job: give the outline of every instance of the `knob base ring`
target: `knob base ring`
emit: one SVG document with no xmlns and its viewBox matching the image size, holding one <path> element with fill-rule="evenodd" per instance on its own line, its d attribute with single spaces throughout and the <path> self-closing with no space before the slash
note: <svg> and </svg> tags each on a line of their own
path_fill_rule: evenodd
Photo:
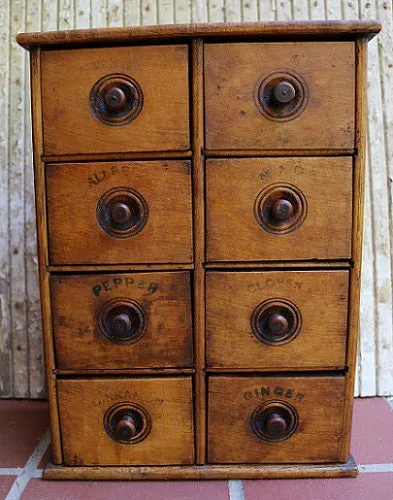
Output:
<svg viewBox="0 0 393 500">
<path fill-rule="evenodd" d="M 136 235 L 144 229 L 148 219 L 148 206 L 144 198 L 139 192 L 127 187 L 113 188 L 103 194 L 97 204 L 96 213 L 97 222 L 102 230 L 112 237 L 117 238 L 128 238 Z M 129 208 L 132 215 L 129 221 L 119 225 L 114 222 L 111 217 L 111 208 L 114 204 L 125 203 Z"/>
<path fill-rule="evenodd" d="M 274 299 L 269 299 L 259 304 L 254 310 L 251 316 L 250 323 L 252 332 L 258 341 L 271 346 L 278 346 L 286 344 L 294 340 L 301 330 L 302 324 L 302 316 L 297 306 L 288 300 L 279 298 Z M 289 326 L 287 331 L 285 333 L 278 335 L 268 332 L 266 327 L 269 317 L 275 314 L 281 314 L 287 321 Z"/>
<path fill-rule="evenodd" d="M 280 69 L 263 76 L 258 83 L 256 92 L 255 101 L 258 111 L 266 118 L 270 120 L 282 122 L 292 120 L 300 115 L 304 110 L 308 101 L 308 90 L 304 79 L 298 74 L 293 71 L 285 69 Z M 274 97 L 274 87 L 281 82 L 287 82 L 295 89 L 295 96 L 293 100 L 285 104 L 278 103 Z"/>
<path fill-rule="evenodd" d="M 90 106 L 93 116 L 106 125 L 115 126 L 123 126 L 128 124 L 137 118 L 142 111 L 143 103 L 143 94 L 140 85 L 132 78 L 127 75 L 121 74 L 111 74 L 102 78 L 95 83 L 90 93 Z M 106 94 L 110 88 L 117 88 L 124 96 L 125 104 L 119 109 L 112 109 L 108 107 L 105 101 Z"/>
<path fill-rule="evenodd" d="M 276 183 L 267 186 L 259 193 L 255 201 L 254 208 L 254 216 L 259 226 L 267 232 L 277 235 L 283 235 L 291 233 L 299 228 L 303 223 L 307 215 L 308 207 L 306 198 L 300 189 L 293 185 L 285 183 Z M 278 200 L 288 200 L 294 209 L 288 219 L 284 220 L 275 219 L 272 215 L 272 208 Z"/>
<path fill-rule="evenodd" d="M 115 298 L 104 303 L 98 310 L 96 314 L 96 323 L 103 336 L 112 343 L 120 345 L 128 345 L 133 344 L 140 340 L 146 331 L 147 323 L 147 319 L 141 306 L 134 300 L 127 298 Z M 115 334 L 111 331 L 110 325 L 113 317 L 120 314 L 127 314 L 130 318 L 132 326 L 131 330 L 123 335 L 123 336 Z"/>
<path fill-rule="evenodd" d="M 294 407 L 282 401 L 267 401 L 258 406 L 253 412 L 250 419 L 250 423 L 252 431 L 258 439 L 273 443 L 286 440 L 292 436 L 296 431 L 298 427 L 299 419 L 297 411 Z M 269 415 L 274 413 L 278 413 L 286 422 L 286 428 L 281 435 L 270 435 L 264 428 L 267 419 Z"/>
<path fill-rule="evenodd" d="M 104 416 L 103 423 L 104 428 L 108 436 L 117 443 L 130 445 L 131 444 L 137 444 L 146 438 L 150 432 L 152 427 L 150 415 L 142 406 L 132 402 L 121 402 L 114 405 L 107 410 Z M 126 416 L 130 416 L 130 414 L 135 422 L 136 428 L 136 434 L 133 436 L 128 438 L 119 435 L 116 431 L 116 426 L 120 420 Z"/>
</svg>

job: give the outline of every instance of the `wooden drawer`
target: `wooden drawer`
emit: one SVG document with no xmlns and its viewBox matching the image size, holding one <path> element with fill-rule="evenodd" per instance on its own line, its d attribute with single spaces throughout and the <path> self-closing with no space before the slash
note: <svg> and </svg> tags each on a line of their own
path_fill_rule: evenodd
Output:
<svg viewBox="0 0 393 500">
<path fill-rule="evenodd" d="M 340 461 L 340 448 L 342 444 L 345 378 L 341 376 L 279 377 L 243 377 L 211 376 L 209 380 L 208 415 L 208 462 L 213 463 L 324 463 Z"/>
<path fill-rule="evenodd" d="M 325 259 L 349 259 L 351 254 L 352 204 L 352 158 L 347 157 L 211 159 L 206 162 L 206 204 L 207 261 L 243 261 Z"/>
<path fill-rule="evenodd" d="M 194 460 L 194 447 L 192 401 L 192 386 L 191 377 L 162 378 L 62 379 L 57 381 L 61 430 L 65 465 L 153 465 L 192 464 Z"/>
<path fill-rule="evenodd" d="M 167 45 L 163 46 L 117 47 L 43 51 L 41 57 L 44 155 L 54 155 L 156 151 L 183 151 L 189 149 L 189 100 L 188 77 L 188 47 L 184 45 Z"/>
<path fill-rule="evenodd" d="M 57 366 L 61 369 L 113 369 L 187 367 L 192 366 L 192 341 L 190 283 L 189 272 L 155 273 L 144 273 L 127 274 L 67 275 L 52 275 L 51 284 L 53 325 Z"/>
<path fill-rule="evenodd" d="M 257 43 L 205 44 L 206 146 L 209 150 L 323 149 L 354 149 L 354 123 L 355 51 L 353 42 L 298 42 L 294 43 Z"/>
<path fill-rule="evenodd" d="M 154 263 L 188 263 L 192 261 L 192 218 L 190 161 L 151 161 L 145 162 L 87 163 L 83 164 L 52 164 L 46 168 L 49 245 L 50 264 L 64 264 Z"/>
<path fill-rule="evenodd" d="M 206 311 L 207 365 L 211 367 L 227 368 L 276 370 L 344 368 L 346 358 L 349 271 L 282 271 L 280 272 L 208 272 L 206 276 Z"/>
</svg>

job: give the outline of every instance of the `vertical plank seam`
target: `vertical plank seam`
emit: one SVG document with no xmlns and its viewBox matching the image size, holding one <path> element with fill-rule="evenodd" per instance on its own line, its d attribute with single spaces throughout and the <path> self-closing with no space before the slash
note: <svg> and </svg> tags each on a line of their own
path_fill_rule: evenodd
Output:
<svg viewBox="0 0 393 500">
<path fill-rule="evenodd" d="M 385 173 L 387 186 L 388 206 L 389 208 L 391 206 L 392 202 L 391 190 L 389 184 L 390 175 L 389 172 L 389 144 L 388 127 L 385 104 L 385 90 L 382 70 L 381 65 L 383 65 L 383 49 L 382 45 L 378 43 L 378 62 L 380 78 L 380 83 L 382 107 L 384 142 L 385 164 Z M 393 258 L 392 254 L 393 246 L 393 225 L 389 210 L 388 212 L 389 216 L 389 230 L 390 252 L 390 259 L 391 277 L 393 277 Z M 380 394 L 379 380 L 379 373 L 377 373 L 377 394 Z M 377 18 L 379 18 L 380 3 L 376 1 Z M 390 290 L 392 297 L 393 289 L 393 283 L 391 280 L 390 285 L 391 285 Z M 379 363 L 376 370 L 380 371 Z M 393 394 L 393 388 L 391 388 L 391 394 Z M 391 340 L 393 344 L 393 335 Z"/>
<path fill-rule="evenodd" d="M 10 206 L 9 201 L 9 137 L 10 133 L 9 128 L 10 123 L 8 110 L 10 102 L 10 40 L 11 36 L 10 29 L 10 21 L 11 17 L 10 10 L 10 3 L 8 2 L 4 16 L 4 24 L 8 24 L 7 28 L 4 32 L 4 41 L 1 45 L 5 52 L 4 85 L 5 89 L 4 96 L 4 112 L 6 116 L 3 123 L 4 138 L 3 153 L 5 178 L 4 181 L 5 190 L 4 211 L 3 227 L 5 235 L 4 253 L 1 257 L 2 268 L 1 277 L 5 283 L 5 300 L 0 300 L 0 313 L 4 313 L 1 318 L 2 328 L 2 332 L 4 332 L 4 351 L 7 358 L 7 365 L 5 375 L 9 379 L 9 384 L 7 394 L 5 391 L 6 387 L 1 382 L 1 393 L 3 397 L 13 397 L 13 379 L 12 344 L 11 315 L 10 274 L 10 223 L 9 210 Z"/>
<path fill-rule="evenodd" d="M 7 214 L 8 222 L 7 220 L 8 244 L 8 270 L 9 296 L 9 316 L 10 338 L 9 346 L 11 354 L 11 360 L 10 367 L 11 371 L 10 376 L 10 388 L 12 396 L 15 396 L 14 379 L 14 369 L 13 356 L 14 348 L 13 323 L 12 297 L 11 280 L 11 241 L 10 237 L 11 231 L 10 204 L 10 195 L 11 187 L 10 176 L 11 154 L 10 149 L 11 113 L 8 112 L 7 120 L 8 122 L 8 133 L 7 168 L 8 172 L 7 181 Z M 9 91 L 8 96 L 8 111 L 10 109 L 11 101 L 11 31 L 10 27 L 12 26 L 12 3 L 9 1 L 9 9 L 8 13 L 9 19 L 8 59 L 8 87 Z"/>
<path fill-rule="evenodd" d="M 376 299 L 378 295 L 378 289 L 376 276 L 377 276 L 376 250 L 375 223 L 374 204 L 372 203 L 373 185 L 373 177 L 370 171 L 369 175 L 370 193 L 370 215 L 372 222 L 371 245 L 372 247 L 373 261 L 372 265 L 373 269 L 373 294 Z M 374 367 L 376 378 L 376 393 L 378 393 L 378 382 L 379 374 L 378 365 L 379 349 L 378 326 L 378 301 L 374 299 L 374 332 L 375 354 L 375 367 Z M 369 129 L 369 122 L 367 128 L 367 148 L 370 152 L 370 147 L 371 135 Z M 372 169 L 371 159 L 369 154 L 370 161 L 369 165 L 369 169 Z"/>
<path fill-rule="evenodd" d="M 372 242 L 373 264 L 373 271 L 374 275 L 373 286 L 373 294 L 376 299 L 374 302 L 374 328 L 375 350 L 375 361 L 376 389 L 376 393 L 378 393 L 379 379 L 379 344 L 378 331 L 379 333 L 378 322 L 379 315 L 378 306 L 378 299 L 377 301 L 378 294 L 377 271 L 377 261 L 376 257 L 377 253 L 377 247 L 376 236 L 374 228 L 377 227 L 375 223 L 375 213 L 373 200 L 374 186 L 374 179 L 370 171 L 370 189 L 371 193 L 370 204 L 373 232 L 372 230 Z M 371 143 L 370 122 L 368 119 L 367 130 L 367 147 L 370 152 L 371 150 Z M 372 170 L 372 166 L 371 157 L 370 158 L 370 170 Z M 378 64 L 379 66 L 379 59 Z"/>
<path fill-rule="evenodd" d="M 25 251 L 24 256 L 24 277 L 25 299 L 25 307 L 24 311 L 27 348 L 27 389 L 28 397 L 31 398 L 30 368 L 31 363 L 30 348 L 30 337 L 28 334 L 28 309 L 29 305 L 28 296 L 27 273 L 27 261 L 26 228 L 26 200 L 25 196 L 26 186 L 26 172 L 24 172 L 23 181 L 23 197 L 24 203 L 23 218 L 24 226 L 23 230 L 24 246 Z M 24 86 L 23 91 L 25 95 L 24 103 L 26 104 L 26 92 L 28 79 L 29 69 L 27 62 L 29 53 L 24 50 L 24 74 L 25 72 L 24 81 Z M 27 136 L 26 131 L 26 111 L 24 108 L 24 113 L 23 142 L 24 146 L 23 157 L 26 161 L 26 140 Z M 25 0 L 24 23 L 24 29 L 27 30 L 27 22 L 28 14 L 27 1 Z M 26 162 L 23 169 L 26 170 Z"/>
</svg>

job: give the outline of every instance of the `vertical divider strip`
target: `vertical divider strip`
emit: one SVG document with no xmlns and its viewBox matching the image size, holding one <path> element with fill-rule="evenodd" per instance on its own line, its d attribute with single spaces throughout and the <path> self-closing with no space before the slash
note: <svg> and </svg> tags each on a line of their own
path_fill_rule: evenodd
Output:
<svg viewBox="0 0 393 500">
<path fill-rule="evenodd" d="M 195 377 L 194 385 L 195 389 L 195 427 L 196 437 L 195 441 L 196 451 L 196 463 L 201 465 L 206 463 L 206 393 L 205 368 L 205 272 L 204 268 L 205 246 L 204 179 L 204 110 L 203 83 L 203 39 L 193 39 L 191 43 L 192 69 L 191 75 L 192 87 L 192 140 L 193 162 L 192 168 L 193 176 L 193 233 L 194 255 L 193 292 L 194 318 L 194 337 Z"/>
<path fill-rule="evenodd" d="M 349 369 L 346 378 L 345 397 L 343 421 L 343 437 L 340 456 L 340 461 L 347 461 L 349 453 L 355 376 L 356 372 L 356 360 L 359 335 L 360 291 L 360 285 L 362 258 L 363 223 L 364 211 L 364 196 L 367 124 L 367 40 L 363 38 L 355 41 L 355 148 L 356 152 L 353 163 L 353 208 L 352 251 L 353 268 L 350 275 L 347 356 L 347 365 Z"/>
<path fill-rule="evenodd" d="M 43 153 L 42 122 L 41 68 L 41 48 L 35 48 L 30 52 L 31 64 L 31 87 L 33 150 L 36 213 L 37 219 L 39 274 L 40 289 L 45 362 L 45 369 L 49 402 L 52 451 L 52 458 L 55 465 L 63 462 L 57 399 L 56 377 L 54 373 L 55 365 L 55 359 L 53 342 L 50 297 L 50 275 L 47 270 L 48 262 L 48 244 L 45 175 L 45 165 L 40 161 Z"/>
</svg>

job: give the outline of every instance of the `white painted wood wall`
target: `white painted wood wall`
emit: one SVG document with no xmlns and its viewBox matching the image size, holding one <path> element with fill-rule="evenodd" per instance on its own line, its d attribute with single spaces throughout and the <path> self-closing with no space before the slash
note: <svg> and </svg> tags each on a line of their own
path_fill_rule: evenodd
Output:
<svg viewBox="0 0 393 500">
<path fill-rule="evenodd" d="M 45 396 L 37 267 L 33 189 L 28 62 L 28 54 L 14 42 L 17 32 L 128 25 L 203 22 L 272 20 L 339 19 L 379 19 L 383 25 L 382 33 L 369 44 L 369 136 L 365 234 L 361 315 L 361 340 L 359 350 L 356 396 L 393 395 L 392 261 L 393 246 L 392 235 L 393 218 L 392 207 L 393 160 L 393 59 L 392 0 L 122 0 L 0 0 L 0 397 L 39 398 Z"/>
</svg>

